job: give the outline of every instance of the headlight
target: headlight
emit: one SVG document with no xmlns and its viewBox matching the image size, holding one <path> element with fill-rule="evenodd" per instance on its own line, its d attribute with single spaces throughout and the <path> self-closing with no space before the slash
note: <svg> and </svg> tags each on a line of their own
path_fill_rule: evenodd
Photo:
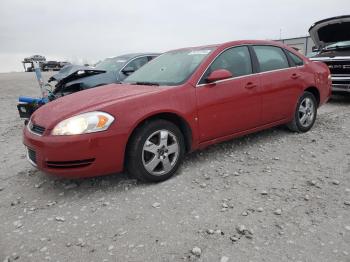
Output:
<svg viewBox="0 0 350 262">
<path fill-rule="evenodd" d="M 95 112 L 84 113 L 64 120 L 57 124 L 52 131 L 52 135 L 74 135 L 88 133 L 99 132 L 108 129 L 114 120 L 114 117 L 106 113 L 97 111 Z"/>
</svg>

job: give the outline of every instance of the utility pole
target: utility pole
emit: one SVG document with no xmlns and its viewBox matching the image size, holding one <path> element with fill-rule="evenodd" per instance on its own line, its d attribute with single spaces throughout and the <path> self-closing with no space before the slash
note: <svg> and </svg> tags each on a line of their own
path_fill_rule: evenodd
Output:
<svg viewBox="0 0 350 262">
<path fill-rule="evenodd" d="M 279 39 L 282 40 L 282 28 L 280 28 L 280 35 Z"/>
</svg>

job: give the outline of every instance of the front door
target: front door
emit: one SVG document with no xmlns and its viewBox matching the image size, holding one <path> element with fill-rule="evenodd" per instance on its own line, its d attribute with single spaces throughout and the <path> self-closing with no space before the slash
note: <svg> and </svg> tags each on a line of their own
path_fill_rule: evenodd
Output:
<svg viewBox="0 0 350 262">
<path fill-rule="evenodd" d="M 260 79 L 258 75 L 252 75 L 253 71 L 252 64 L 248 47 L 244 46 L 230 48 L 226 50 L 217 57 L 204 74 L 196 88 L 199 127 L 200 133 L 200 142 L 204 142 L 254 128 L 260 125 L 261 117 Z M 206 83 L 206 77 L 212 72 L 218 69 L 225 69 L 231 72 L 234 77 L 220 81 L 214 83 Z"/>
</svg>

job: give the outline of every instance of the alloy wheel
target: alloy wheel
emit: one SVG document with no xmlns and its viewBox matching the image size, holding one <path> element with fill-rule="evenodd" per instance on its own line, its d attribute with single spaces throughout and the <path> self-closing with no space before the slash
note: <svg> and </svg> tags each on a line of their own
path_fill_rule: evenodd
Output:
<svg viewBox="0 0 350 262">
<path fill-rule="evenodd" d="M 158 130 L 150 135 L 146 140 L 143 147 L 142 154 L 142 159 L 144 167 L 151 175 L 160 176 L 169 173 L 173 169 L 176 164 L 179 157 L 179 153 L 180 147 L 177 139 L 175 135 L 171 132 L 167 130 Z"/>
<path fill-rule="evenodd" d="M 299 120 L 300 124 L 304 127 L 308 127 L 309 126 L 313 123 L 315 116 L 315 105 L 312 99 L 308 97 L 305 97 L 302 101 L 299 106 L 298 113 Z"/>
</svg>

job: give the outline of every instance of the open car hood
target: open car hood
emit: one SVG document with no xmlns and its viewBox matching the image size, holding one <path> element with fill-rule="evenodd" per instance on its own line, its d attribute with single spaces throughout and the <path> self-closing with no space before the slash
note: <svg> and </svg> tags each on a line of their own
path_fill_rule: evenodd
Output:
<svg viewBox="0 0 350 262">
<path fill-rule="evenodd" d="M 327 45 L 342 41 L 346 41 L 350 40 L 350 15 L 342 16 L 334 17 L 319 21 L 312 25 L 309 30 L 310 35 L 314 42 L 318 48 L 322 48 Z"/>
<path fill-rule="evenodd" d="M 59 72 L 51 77 L 50 76 L 49 82 L 53 81 L 57 81 L 58 85 L 62 85 L 71 81 L 89 76 L 99 74 L 107 72 L 103 70 L 98 70 L 91 67 L 76 65 L 68 65 L 64 67 L 59 71 Z"/>
</svg>

